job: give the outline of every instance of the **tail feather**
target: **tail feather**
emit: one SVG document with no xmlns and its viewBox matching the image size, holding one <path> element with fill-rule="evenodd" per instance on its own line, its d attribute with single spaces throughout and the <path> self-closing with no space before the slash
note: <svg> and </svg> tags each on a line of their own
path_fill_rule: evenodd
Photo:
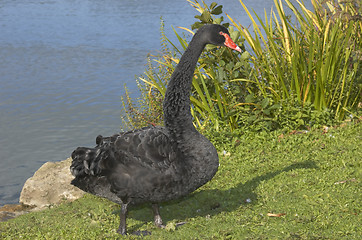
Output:
<svg viewBox="0 0 362 240">
<path fill-rule="evenodd" d="M 73 176 L 77 177 L 81 177 L 85 175 L 89 175 L 96 176 L 102 173 L 102 162 L 109 157 L 109 141 L 103 141 L 105 138 L 98 136 L 96 141 L 98 145 L 94 148 L 79 147 L 72 152 L 71 156 L 73 160 L 71 165 L 70 170 Z"/>
</svg>

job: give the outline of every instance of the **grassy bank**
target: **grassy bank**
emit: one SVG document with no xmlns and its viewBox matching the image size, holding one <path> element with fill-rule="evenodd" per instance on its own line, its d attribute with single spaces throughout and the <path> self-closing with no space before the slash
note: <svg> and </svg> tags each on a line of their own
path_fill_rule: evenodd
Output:
<svg viewBox="0 0 362 240">
<path fill-rule="evenodd" d="M 361 149 L 362 123 L 328 130 L 325 134 L 322 130 L 290 134 L 264 133 L 253 135 L 245 135 L 233 140 L 223 139 L 229 145 L 219 145 L 221 165 L 217 174 L 211 182 L 184 199 L 163 204 L 161 210 L 162 217 L 167 224 L 167 229 L 157 229 L 153 226 L 151 209 L 147 206 L 136 207 L 130 211 L 128 224 L 130 232 L 140 229 L 152 231 L 152 235 L 146 238 L 153 239 L 359 239 L 362 233 L 361 220 L 361 165 L 362 153 Z M 115 233 L 119 221 L 118 214 L 119 206 L 108 201 L 87 194 L 84 198 L 39 212 L 27 214 L 0 224 L 0 239 L 112 239 L 123 238 Z M 180 222 L 188 222 L 176 229 L 175 225 Z"/>
</svg>

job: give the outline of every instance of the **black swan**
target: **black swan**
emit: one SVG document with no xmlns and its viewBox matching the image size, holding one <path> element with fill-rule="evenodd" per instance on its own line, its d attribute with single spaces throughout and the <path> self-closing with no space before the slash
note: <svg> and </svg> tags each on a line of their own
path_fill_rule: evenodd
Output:
<svg viewBox="0 0 362 240">
<path fill-rule="evenodd" d="M 202 27 L 196 32 L 175 69 L 168 84 L 163 105 L 165 127 L 151 126 L 114 135 L 110 137 L 97 136 L 96 141 L 96 147 L 92 148 L 78 147 L 71 155 L 73 160 L 70 169 L 75 178 L 72 184 L 85 191 L 110 200 L 121 205 L 120 222 L 118 233 L 126 235 L 126 218 L 128 205 L 150 202 L 154 213 L 154 222 L 156 226 L 162 227 L 162 220 L 159 213 L 158 203 L 182 197 L 192 192 L 212 179 L 218 169 L 219 164 L 217 151 L 211 142 L 195 129 L 190 111 L 190 93 L 193 75 L 198 59 L 206 44 L 211 44 L 228 47 L 241 52 L 240 48 L 232 41 L 226 28 L 220 25 L 210 24 Z"/>
</svg>

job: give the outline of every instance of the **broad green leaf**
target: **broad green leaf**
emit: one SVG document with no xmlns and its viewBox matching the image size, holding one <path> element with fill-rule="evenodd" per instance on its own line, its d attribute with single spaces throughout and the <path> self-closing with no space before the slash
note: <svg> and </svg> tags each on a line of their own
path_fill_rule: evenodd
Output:
<svg viewBox="0 0 362 240">
<path fill-rule="evenodd" d="M 215 15 L 218 15 L 222 13 L 222 7 L 224 6 L 220 5 L 219 6 L 214 9 L 213 9 L 211 13 Z"/>
<path fill-rule="evenodd" d="M 218 4 L 216 2 L 212 2 L 210 5 L 210 9 L 213 10 Z"/>
<path fill-rule="evenodd" d="M 269 99 L 268 98 L 264 98 L 261 103 L 261 107 L 264 109 L 265 108 L 269 105 Z"/>
</svg>

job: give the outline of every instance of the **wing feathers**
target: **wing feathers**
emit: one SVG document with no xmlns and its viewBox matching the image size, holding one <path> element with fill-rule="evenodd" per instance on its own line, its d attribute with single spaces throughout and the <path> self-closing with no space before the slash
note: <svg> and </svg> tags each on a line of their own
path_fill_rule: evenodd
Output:
<svg viewBox="0 0 362 240">
<path fill-rule="evenodd" d="M 176 155 L 172 144 L 166 130 L 161 127 L 148 127 L 138 130 L 126 132 L 108 137 L 103 137 L 99 135 L 96 139 L 97 146 L 93 148 L 87 148 L 81 147 L 76 149 L 72 154 L 73 161 L 71 169 L 74 176 L 86 174 L 91 175 L 102 175 L 102 172 L 107 171 L 111 171 L 118 166 L 118 167 L 127 166 L 138 166 L 155 171 L 163 171 L 169 168 Z"/>
</svg>

